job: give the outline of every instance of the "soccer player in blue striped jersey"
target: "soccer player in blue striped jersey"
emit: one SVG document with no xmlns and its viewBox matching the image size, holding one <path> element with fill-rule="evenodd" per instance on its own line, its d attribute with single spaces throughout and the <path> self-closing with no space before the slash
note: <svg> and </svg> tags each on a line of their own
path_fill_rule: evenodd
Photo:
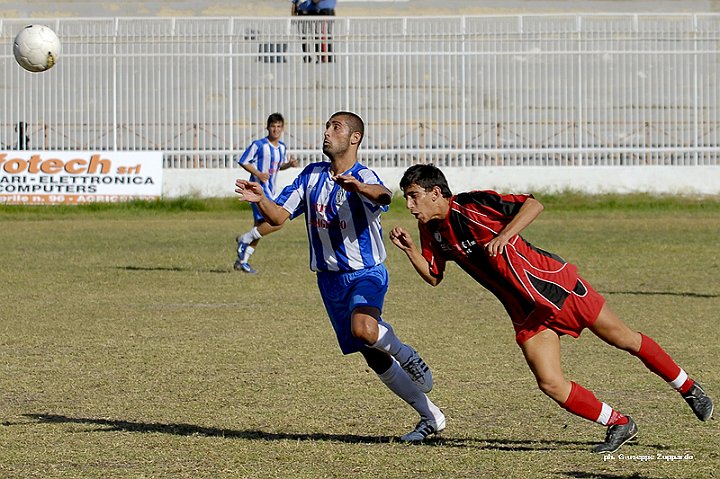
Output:
<svg viewBox="0 0 720 479">
<path fill-rule="evenodd" d="M 359 352 L 385 385 L 417 411 L 421 418 L 414 429 L 400 438 L 407 442 L 422 442 L 430 435 L 445 429 L 445 415 L 425 394 L 432 389 L 432 373 L 416 351 L 397 337 L 392 327 L 380 317 L 388 284 L 388 273 L 383 263 L 386 257 L 380 218 L 393 197 L 374 171 L 357 162 L 357 151 L 364 135 L 364 123 L 356 113 L 340 111 L 332 115 L 326 124 L 323 140 L 323 152 L 331 161 L 309 164 L 291 185 L 287 186 L 274 201 L 265 194 L 260 184 L 244 180 L 236 180 L 236 191 L 242 200 L 256 204 L 270 225 L 278 225 L 304 214 L 310 247 L 310 268 L 317 273 L 318 286 L 341 350 L 345 354 Z"/>
<path fill-rule="evenodd" d="M 240 157 L 238 163 L 251 174 L 250 180 L 259 183 L 262 187 L 265 195 L 274 199 L 277 179 L 277 172 L 297 165 L 297 161 L 293 158 L 287 156 L 287 148 L 284 142 L 280 139 L 284 129 L 284 117 L 279 113 L 273 113 L 268 117 L 266 126 L 268 134 L 265 138 L 253 141 Z M 252 274 L 257 272 L 249 265 L 249 260 L 261 238 L 280 229 L 280 226 L 272 226 L 266 222 L 256 205 L 251 204 L 254 222 L 252 229 L 237 237 L 237 258 L 233 269 Z"/>
</svg>

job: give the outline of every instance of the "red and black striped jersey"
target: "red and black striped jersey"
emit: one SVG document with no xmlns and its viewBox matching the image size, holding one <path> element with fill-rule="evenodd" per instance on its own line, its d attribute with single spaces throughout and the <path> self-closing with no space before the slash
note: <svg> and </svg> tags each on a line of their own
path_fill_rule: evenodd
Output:
<svg viewBox="0 0 720 479">
<path fill-rule="evenodd" d="M 554 316 L 562 307 L 566 298 L 573 292 L 582 296 L 584 285 L 578 279 L 577 268 L 558 256 L 535 247 L 518 235 L 510 240 L 502 255 L 489 256 L 484 246 L 508 224 L 531 195 L 501 195 L 493 191 L 470 191 L 450 198 L 449 211 L 444 220 L 419 225 L 422 253 L 430 265 L 430 272 L 437 277 L 443 274 L 446 261 L 454 261 L 477 281 L 496 296 L 504 306 L 515 325 L 522 325 L 532 313 L 534 318 Z"/>
</svg>

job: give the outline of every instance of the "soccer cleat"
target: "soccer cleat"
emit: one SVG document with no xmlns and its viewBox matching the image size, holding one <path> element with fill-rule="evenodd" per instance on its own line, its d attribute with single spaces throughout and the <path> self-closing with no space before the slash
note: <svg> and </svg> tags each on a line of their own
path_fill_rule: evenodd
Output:
<svg viewBox="0 0 720 479">
<path fill-rule="evenodd" d="M 241 271 L 250 274 L 257 274 L 257 271 L 251 267 L 248 263 L 243 263 L 238 260 L 237 259 L 233 266 L 234 270 L 239 271 Z"/>
<path fill-rule="evenodd" d="M 250 266 L 247 262 L 243 262 L 247 248 L 249 244 L 241 241 L 240 237 L 239 235 L 236 239 L 238 246 L 237 248 L 238 258 L 233 266 L 236 271 L 240 271 L 245 272 L 251 274 L 257 274 L 257 271 Z"/>
<path fill-rule="evenodd" d="M 714 410 L 714 405 L 712 399 L 708 396 L 700 385 L 696 382 L 687 393 L 682 395 L 685 400 L 693 411 L 697 418 L 702 421 L 706 421 L 711 418 Z"/>
<path fill-rule="evenodd" d="M 405 362 L 401 363 L 401 366 L 420 390 L 424 393 L 428 393 L 432 390 L 433 382 L 432 372 L 427 365 L 419 355 L 412 347 L 408 346 L 412 351 L 412 354 Z"/>
<path fill-rule="evenodd" d="M 421 443 L 430 435 L 439 433 L 445 429 L 446 423 L 445 416 L 441 413 L 440 419 L 421 419 L 416 426 L 414 430 L 400 437 L 401 442 L 414 443 Z"/>
<path fill-rule="evenodd" d="M 604 442 L 593 447 L 592 452 L 600 454 L 610 454 L 616 452 L 621 446 L 637 437 L 639 432 L 636 424 L 632 418 L 627 415 L 628 423 L 621 425 L 616 424 L 608 427 Z"/>
</svg>

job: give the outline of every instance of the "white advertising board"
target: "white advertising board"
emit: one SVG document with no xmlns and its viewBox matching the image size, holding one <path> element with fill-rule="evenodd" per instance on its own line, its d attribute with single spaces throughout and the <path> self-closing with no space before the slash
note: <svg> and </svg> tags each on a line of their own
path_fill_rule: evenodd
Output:
<svg viewBox="0 0 720 479">
<path fill-rule="evenodd" d="M 162 177 L 163 169 L 162 152 L 84 151 L 0 151 L 0 204 L 78 204 L 92 202 L 115 202 L 139 199 L 158 199 L 162 193 Z"/>
</svg>

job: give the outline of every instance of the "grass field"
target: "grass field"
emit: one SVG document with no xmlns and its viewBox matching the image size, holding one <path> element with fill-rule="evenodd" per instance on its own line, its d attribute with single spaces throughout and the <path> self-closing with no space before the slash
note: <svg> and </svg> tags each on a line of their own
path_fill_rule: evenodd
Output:
<svg viewBox="0 0 720 479">
<path fill-rule="evenodd" d="M 341 356 L 307 264 L 307 243 L 302 221 L 295 221 L 261 243 L 252 263 L 261 273 L 254 277 L 232 271 L 234 236 L 250 226 L 250 210 L 231 201 L 185 201 L 167 204 L 77 208 L 0 208 L 0 238 L 3 244 L 0 331 L 0 477 L 37 478 L 75 477 L 182 478 L 524 478 L 643 479 L 720 477 L 720 431 L 716 421 L 699 423 L 679 396 L 631 356 L 607 347 L 587 332 L 579 340 L 563 339 L 563 361 L 568 377 L 593 390 L 599 398 L 636 418 L 641 440 L 611 457 L 591 455 L 588 448 L 604 437 L 604 428 L 569 415 L 540 393 L 514 341 L 512 327 L 499 303 L 453 264 L 438 289 L 423 283 L 399 251 L 388 242 L 391 283 L 384 315 L 403 339 L 417 348 L 434 371 L 436 387 L 430 395 L 448 416 L 448 430 L 439 438 L 421 447 L 404 445 L 394 439 L 415 426 L 414 411 L 389 392 L 357 355 Z M 580 270 L 629 324 L 655 338 L 718 400 L 720 393 L 718 314 L 720 304 L 720 200 L 659 199 L 648 197 L 575 197 L 568 201 L 556 197 L 542 198 L 547 210 L 524 235 L 528 240 L 579 265 Z M 413 219 L 398 201 L 384 219 L 385 230 L 398 224 L 415 230 Z"/>
</svg>

